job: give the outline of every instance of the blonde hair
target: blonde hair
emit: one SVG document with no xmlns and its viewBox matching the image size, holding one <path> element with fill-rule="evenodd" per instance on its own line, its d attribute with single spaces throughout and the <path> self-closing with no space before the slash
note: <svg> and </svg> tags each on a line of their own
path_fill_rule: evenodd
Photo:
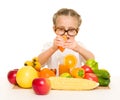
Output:
<svg viewBox="0 0 120 100">
<path fill-rule="evenodd" d="M 78 21 L 78 27 L 81 25 L 82 21 L 81 17 L 75 10 L 66 8 L 63 8 L 59 10 L 53 15 L 53 24 L 56 25 L 56 21 L 57 17 L 62 15 L 69 16 L 76 17 L 76 18 Z"/>
</svg>

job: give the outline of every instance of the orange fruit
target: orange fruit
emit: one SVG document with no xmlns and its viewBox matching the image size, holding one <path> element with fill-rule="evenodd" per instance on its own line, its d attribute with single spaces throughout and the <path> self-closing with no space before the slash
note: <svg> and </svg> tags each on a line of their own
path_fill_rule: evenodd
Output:
<svg viewBox="0 0 120 100">
<path fill-rule="evenodd" d="M 57 70 L 54 68 L 49 69 L 55 73 L 55 76 L 57 74 Z"/>
<path fill-rule="evenodd" d="M 65 56 L 63 60 L 63 64 L 69 66 L 67 67 L 71 68 L 75 67 L 77 63 L 77 59 L 75 55 L 71 54 L 69 54 Z"/>
<path fill-rule="evenodd" d="M 63 74 L 61 73 L 69 72 L 69 67 L 68 66 L 63 64 L 59 64 L 59 75 Z"/>
<path fill-rule="evenodd" d="M 70 74 L 73 76 L 71 77 L 78 78 L 83 78 L 85 74 L 85 70 L 82 68 L 76 67 L 78 68 L 72 68 L 70 72 Z"/>
<path fill-rule="evenodd" d="M 44 68 L 39 71 L 41 72 L 38 72 L 38 76 L 44 78 L 48 78 L 54 76 L 56 76 L 54 72 L 55 71 L 53 71 L 48 68 Z"/>
<path fill-rule="evenodd" d="M 58 47 L 61 52 L 63 52 L 65 48 L 64 48 L 60 46 Z M 68 40 L 67 39 L 66 35 L 63 36 L 64 41 Z"/>
</svg>

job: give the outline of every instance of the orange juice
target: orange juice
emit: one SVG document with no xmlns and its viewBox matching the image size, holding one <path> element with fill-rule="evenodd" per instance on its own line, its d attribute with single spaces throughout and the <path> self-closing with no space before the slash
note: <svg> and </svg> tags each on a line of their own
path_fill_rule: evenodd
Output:
<svg viewBox="0 0 120 100">
<path fill-rule="evenodd" d="M 58 68 L 59 72 L 59 75 L 66 72 L 69 72 L 69 67 L 63 64 L 59 64 L 59 70 Z"/>
</svg>

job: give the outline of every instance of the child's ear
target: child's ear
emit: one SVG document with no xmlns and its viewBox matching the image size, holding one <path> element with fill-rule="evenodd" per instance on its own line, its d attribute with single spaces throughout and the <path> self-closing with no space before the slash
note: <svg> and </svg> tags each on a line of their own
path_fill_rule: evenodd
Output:
<svg viewBox="0 0 120 100">
<path fill-rule="evenodd" d="M 78 28 L 77 30 L 79 33 L 80 28 Z"/>
<path fill-rule="evenodd" d="M 55 33 L 55 26 L 53 26 L 53 29 Z"/>
</svg>

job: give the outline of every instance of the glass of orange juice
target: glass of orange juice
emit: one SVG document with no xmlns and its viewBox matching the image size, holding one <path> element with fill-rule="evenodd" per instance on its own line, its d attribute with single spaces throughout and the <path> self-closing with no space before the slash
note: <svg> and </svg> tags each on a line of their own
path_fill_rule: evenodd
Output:
<svg viewBox="0 0 120 100">
<path fill-rule="evenodd" d="M 63 64 L 59 64 L 59 68 L 58 69 L 59 75 L 66 72 L 69 72 L 69 67 L 68 66 Z"/>
</svg>

